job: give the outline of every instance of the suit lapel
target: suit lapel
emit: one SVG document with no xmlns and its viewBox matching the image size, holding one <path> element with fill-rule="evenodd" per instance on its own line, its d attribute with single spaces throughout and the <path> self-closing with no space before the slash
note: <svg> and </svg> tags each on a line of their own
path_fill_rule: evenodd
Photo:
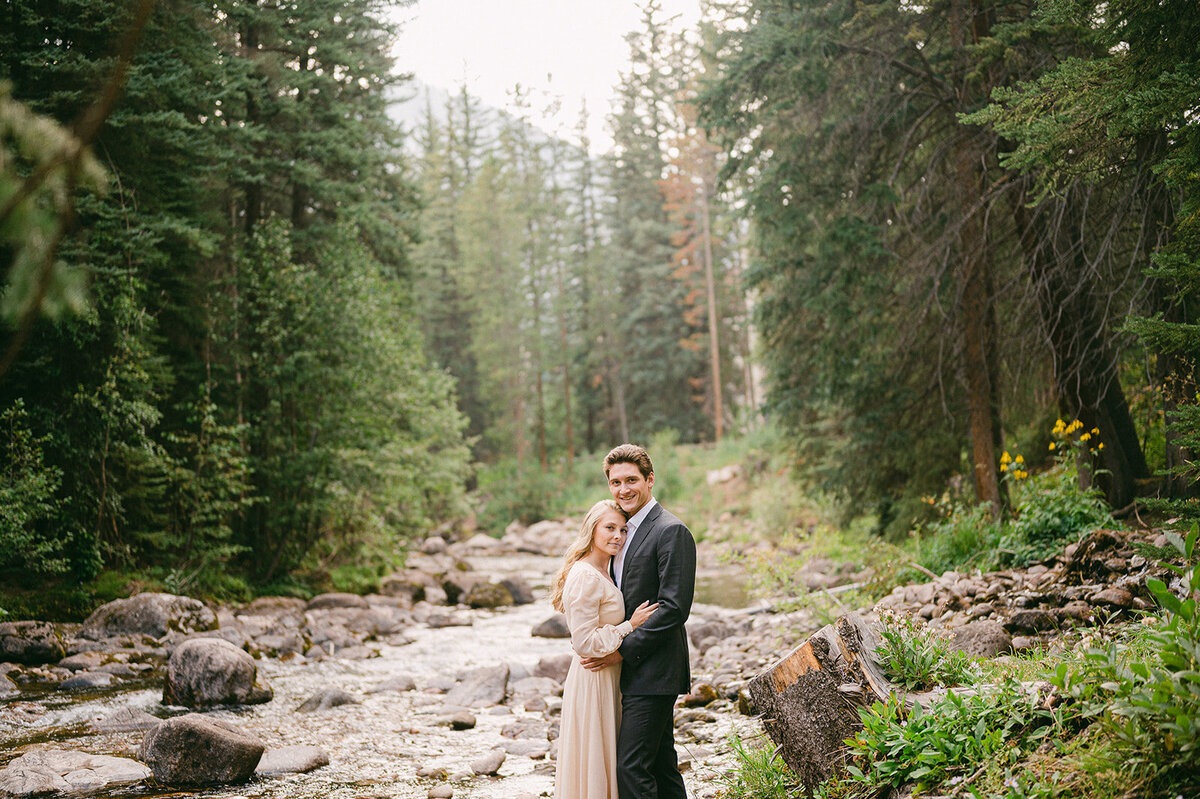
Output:
<svg viewBox="0 0 1200 799">
<path fill-rule="evenodd" d="M 656 503 L 654 508 L 649 512 L 636 532 L 634 540 L 624 559 L 622 583 L 626 583 L 630 567 L 656 527 L 657 521 L 663 510 L 661 504 Z"/>
</svg>

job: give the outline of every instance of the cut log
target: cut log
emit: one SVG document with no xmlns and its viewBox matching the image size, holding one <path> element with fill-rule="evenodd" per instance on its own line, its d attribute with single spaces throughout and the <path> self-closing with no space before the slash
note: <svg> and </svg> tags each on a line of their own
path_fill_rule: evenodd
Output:
<svg viewBox="0 0 1200 799">
<path fill-rule="evenodd" d="M 845 740 L 862 728 L 857 709 L 887 698 L 893 690 L 874 655 L 879 640 L 859 614 L 848 614 L 821 629 L 780 660 L 768 667 L 750 682 L 749 691 L 769 736 L 778 746 L 783 760 L 800 779 L 809 797 L 821 782 L 841 772 L 846 752 Z"/>
</svg>

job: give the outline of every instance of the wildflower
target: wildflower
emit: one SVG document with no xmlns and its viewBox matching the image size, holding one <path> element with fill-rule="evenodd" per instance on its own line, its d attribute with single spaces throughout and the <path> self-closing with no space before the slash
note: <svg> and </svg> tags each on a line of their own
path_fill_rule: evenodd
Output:
<svg viewBox="0 0 1200 799">
<path fill-rule="evenodd" d="M 1090 431 L 1092 435 L 1096 435 L 1098 436 L 1100 431 L 1097 427 L 1093 427 Z"/>
<path fill-rule="evenodd" d="M 1006 465 L 1012 462 L 1012 459 L 1010 455 L 1007 451 L 1003 451 L 1002 455 L 1000 460 L 1001 464 Z"/>
<path fill-rule="evenodd" d="M 1056 449 L 1056 443 L 1054 442 L 1050 442 L 1049 445 L 1049 450 L 1052 451 Z"/>
<path fill-rule="evenodd" d="M 1018 464 L 1022 464 L 1024 463 L 1024 459 L 1022 455 L 1018 454 L 1016 457 L 1014 462 Z"/>
<path fill-rule="evenodd" d="M 1101 450 L 1104 448 L 1104 443 L 1102 442 L 1098 444 L 1098 449 Z"/>
<path fill-rule="evenodd" d="M 1090 440 L 1091 438 L 1091 434 L 1089 433 L 1083 433 L 1080 437 L 1080 441 L 1085 442 Z"/>
</svg>

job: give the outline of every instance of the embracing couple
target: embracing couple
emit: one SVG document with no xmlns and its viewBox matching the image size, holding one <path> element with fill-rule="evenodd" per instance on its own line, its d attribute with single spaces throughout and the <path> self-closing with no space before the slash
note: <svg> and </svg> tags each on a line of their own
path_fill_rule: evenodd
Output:
<svg viewBox="0 0 1200 799">
<path fill-rule="evenodd" d="M 565 615 L 575 653 L 564 687 L 555 786 L 555 799 L 686 799 L 685 787 L 679 772 L 673 738 L 673 708 L 678 695 L 690 689 L 689 653 L 684 625 L 693 601 L 696 560 L 695 542 L 687 526 L 653 499 L 654 469 L 645 448 L 628 443 L 610 450 L 603 463 L 612 500 L 602 500 L 591 507 L 552 587 L 552 604 Z"/>
</svg>

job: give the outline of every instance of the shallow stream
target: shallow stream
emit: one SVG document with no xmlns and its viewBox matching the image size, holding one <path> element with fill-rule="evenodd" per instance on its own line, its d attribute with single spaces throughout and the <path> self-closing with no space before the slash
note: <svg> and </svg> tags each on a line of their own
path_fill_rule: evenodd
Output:
<svg viewBox="0 0 1200 799">
<path fill-rule="evenodd" d="M 509 741 L 499 731 L 521 717 L 543 723 L 543 715 L 505 706 L 475 711 L 477 727 L 459 732 L 438 723 L 443 696 L 422 690 L 472 668 L 505 663 L 531 670 L 541 657 L 569 652 L 567 640 L 532 637 L 530 630 L 553 613 L 544 597 L 533 604 L 492 611 L 457 611 L 472 617 L 472 626 L 433 628 L 419 624 L 404 631 L 411 643 L 398 646 L 380 645 L 380 657 L 355 661 L 288 662 L 259 660 L 260 673 L 274 689 L 274 700 L 263 705 L 208 711 L 261 737 L 269 749 L 298 744 L 318 745 L 330 755 L 330 765 L 312 772 L 196 792 L 149 786 L 104 794 L 130 797 L 177 796 L 350 799 L 365 797 L 425 797 L 436 781 L 415 776 L 421 767 L 442 767 L 451 775 L 470 771 L 470 762 Z M 0 705 L 0 766 L 31 745 L 117 755 L 133 755 L 144 733 L 96 734 L 88 724 L 127 706 L 162 717 L 183 711 L 162 706 L 159 679 L 96 692 L 27 694 Z M 476 777 L 452 783 L 455 797 L 517 797 L 523 794 L 553 795 L 553 760 L 509 754 L 496 777 Z M 559 563 L 557 558 L 524 556 L 469 558 L 479 570 L 495 573 L 520 573 L 542 597 L 550 575 Z M 697 601 L 738 606 L 746 603 L 738 576 L 727 573 L 700 577 Z M 362 701 L 308 714 L 295 709 L 309 697 L 326 688 L 341 688 Z M 368 693 L 373 687 L 402 674 L 415 679 L 417 691 Z M 702 752 L 693 770 L 685 774 L 688 784 L 713 778 L 705 773 Z"/>
</svg>

